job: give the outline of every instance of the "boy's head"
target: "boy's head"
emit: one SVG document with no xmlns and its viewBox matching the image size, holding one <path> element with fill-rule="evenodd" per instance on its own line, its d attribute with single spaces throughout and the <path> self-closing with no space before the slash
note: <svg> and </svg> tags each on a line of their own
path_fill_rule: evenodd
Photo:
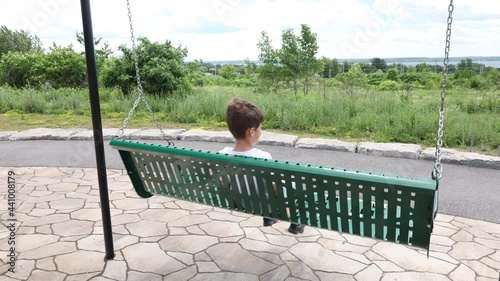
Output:
<svg viewBox="0 0 500 281">
<path fill-rule="evenodd" d="M 259 130 L 264 118 L 262 113 L 260 109 L 255 105 L 248 101 L 235 98 L 228 103 L 226 115 L 226 119 L 228 126 L 229 130 L 236 139 L 243 139 L 247 137 L 247 131 L 250 129 Z"/>
</svg>

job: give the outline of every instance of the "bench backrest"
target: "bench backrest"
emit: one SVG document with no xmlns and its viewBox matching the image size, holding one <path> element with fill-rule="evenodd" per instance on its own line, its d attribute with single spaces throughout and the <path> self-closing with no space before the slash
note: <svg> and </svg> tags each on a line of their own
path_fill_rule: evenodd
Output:
<svg viewBox="0 0 500 281">
<path fill-rule="evenodd" d="M 212 152 L 137 142 L 125 140 L 113 139 L 110 144 L 119 151 L 134 186 L 139 195 L 146 198 L 154 194 L 163 195 L 208 205 L 304 224 L 311 226 L 420 247 L 428 250 L 433 224 L 433 210 L 437 187 L 437 182 L 430 179 L 415 179 L 335 168 L 227 155 Z"/>
</svg>

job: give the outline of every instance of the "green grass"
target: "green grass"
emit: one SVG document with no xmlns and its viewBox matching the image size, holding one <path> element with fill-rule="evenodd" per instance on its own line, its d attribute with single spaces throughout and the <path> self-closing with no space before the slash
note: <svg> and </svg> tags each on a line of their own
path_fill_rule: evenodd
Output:
<svg viewBox="0 0 500 281">
<path fill-rule="evenodd" d="M 233 96 L 249 100 L 257 104 L 265 114 L 264 129 L 307 136 L 369 141 L 415 143 L 427 146 L 434 146 L 436 141 L 437 123 L 440 98 L 440 92 L 423 90 L 413 92 L 409 95 L 398 92 L 379 92 L 363 89 L 347 94 L 336 88 L 328 89 L 326 93 L 311 93 L 307 96 L 284 91 L 279 94 L 266 94 L 254 92 L 251 88 L 215 86 L 196 89 L 194 94 L 184 97 L 161 98 L 157 97 L 148 97 L 149 102 L 163 126 L 167 128 L 199 128 L 217 130 L 225 130 L 225 105 Z M 36 90 L 26 89 L 22 90 L 2 87 L 0 91 L 0 130 L 21 130 L 37 127 L 67 128 L 76 127 L 91 128 L 90 108 L 87 89 Z M 445 147 L 497 155 L 497 148 L 500 143 L 500 101 L 498 92 L 489 92 L 467 91 L 454 89 L 448 92 L 446 103 L 444 143 Z M 123 97 L 118 90 L 100 89 L 100 100 L 104 127 L 118 127 L 132 106 L 136 97 Z M 141 103 L 129 124 L 130 128 L 155 128 L 155 124 Z"/>
</svg>

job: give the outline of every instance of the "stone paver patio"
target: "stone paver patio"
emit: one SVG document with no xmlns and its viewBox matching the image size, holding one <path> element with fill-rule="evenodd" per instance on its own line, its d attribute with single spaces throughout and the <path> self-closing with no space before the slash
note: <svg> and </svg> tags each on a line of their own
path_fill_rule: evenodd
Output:
<svg viewBox="0 0 500 281">
<path fill-rule="evenodd" d="M 105 262 L 97 176 L 95 169 L 57 168 L 0 168 L 0 182 L 6 185 L 8 170 L 16 172 L 17 194 L 16 273 L 8 272 L 7 255 L 10 247 L 8 243 L 9 232 L 4 226 L 0 230 L 0 280 L 72 281 L 141 280 L 190 280 L 194 281 L 209 280 L 382 280 L 462 280 L 499 281 L 500 261 L 500 225 L 442 214 L 438 215 L 432 241 L 430 257 L 426 258 L 426 251 L 400 245 L 307 227 L 304 233 L 296 236 L 287 232 L 288 223 L 281 222 L 270 227 L 263 227 L 259 217 L 157 196 L 147 199 L 138 198 L 126 173 L 120 170 L 108 170 L 108 179 L 116 258 Z M 7 224 L 8 217 L 6 200 L 2 200 L 0 211 L 3 226 Z M 5 199 L 7 188 L 1 188 L 0 196 Z"/>
</svg>

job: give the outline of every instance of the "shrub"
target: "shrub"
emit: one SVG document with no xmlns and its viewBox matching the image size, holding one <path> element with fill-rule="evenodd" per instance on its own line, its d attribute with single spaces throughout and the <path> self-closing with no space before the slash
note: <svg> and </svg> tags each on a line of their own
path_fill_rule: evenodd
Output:
<svg viewBox="0 0 500 281">
<path fill-rule="evenodd" d="M 234 79 L 237 77 L 235 65 L 227 64 L 223 66 L 222 67 L 219 72 L 222 77 L 229 80 Z"/>
<path fill-rule="evenodd" d="M 399 79 L 398 74 L 399 74 L 397 70 L 393 68 L 392 68 L 388 70 L 387 76 L 387 80 L 396 81 L 396 82 L 400 80 Z"/>
<path fill-rule="evenodd" d="M 26 53 L 16 52 L 10 52 L 2 57 L 0 61 L 0 80 L 1 84 L 6 84 L 10 86 L 19 88 L 27 86 L 34 86 L 36 87 L 44 83 L 45 77 L 43 73 L 44 69 L 43 65 L 44 61 L 44 54 L 37 51 L 24 52 Z"/>
<path fill-rule="evenodd" d="M 367 75 L 368 81 L 369 84 L 372 85 L 377 86 L 385 80 L 386 76 L 386 75 L 382 70 L 378 70 L 377 72 L 371 73 Z"/>
<path fill-rule="evenodd" d="M 64 47 L 53 46 L 43 61 L 43 72 L 44 72 L 46 81 L 54 88 L 73 87 L 81 87 L 86 85 L 86 64 L 84 56 L 74 51 L 72 46 Z"/>
<path fill-rule="evenodd" d="M 376 88 L 380 91 L 396 91 L 401 89 L 402 88 L 401 84 L 395 81 L 390 80 L 386 80 L 382 82 L 381 82 L 379 86 Z"/>
<path fill-rule="evenodd" d="M 145 92 L 148 93 L 162 95 L 171 95 L 177 91 L 186 92 L 191 92 L 191 87 L 189 81 L 187 68 L 183 65 L 183 61 L 187 55 L 187 49 L 180 46 L 175 48 L 168 39 L 164 44 L 149 41 L 147 38 L 139 38 L 139 43 L 136 50 L 141 76 L 142 84 Z M 124 55 L 112 59 L 105 64 L 101 76 L 101 80 L 105 87 L 119 87 L 126 94 L 131 93 L 131 87 L 136 85 L 136 75 L 133 50 L 123 45 L 118 48 Z"/>
</svg>

